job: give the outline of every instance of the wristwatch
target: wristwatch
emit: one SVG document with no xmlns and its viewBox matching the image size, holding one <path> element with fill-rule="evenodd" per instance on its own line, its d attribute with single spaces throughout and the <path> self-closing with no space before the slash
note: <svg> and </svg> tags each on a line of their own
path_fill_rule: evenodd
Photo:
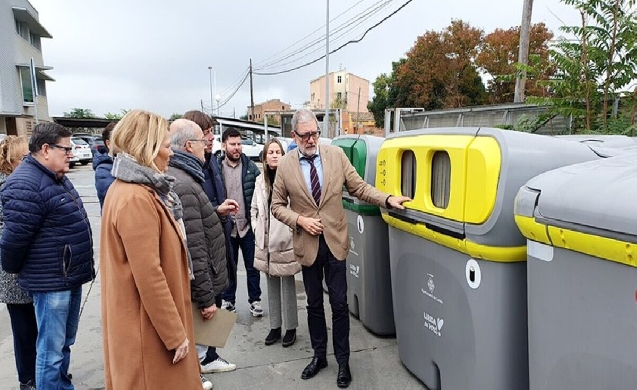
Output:
<svg viewBox="0 0 637 390">
<path fill-rule="evenodd" d="M 392 207 L 389 202 L 389 198 L 393 195 L 388 195 L 388 196 L 385 201 L 385 207 L 388 209 L 392 209 Z"/>
</svg>

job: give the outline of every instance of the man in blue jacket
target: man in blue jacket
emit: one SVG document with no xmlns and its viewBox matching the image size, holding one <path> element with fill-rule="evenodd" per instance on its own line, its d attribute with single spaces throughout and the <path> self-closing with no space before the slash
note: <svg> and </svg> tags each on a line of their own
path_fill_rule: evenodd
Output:
<svg viewBox="0 0 637 390">
<path fill-rule="evenodd" d="M 53 123 L 43 123 L 36 126 L 29 141 L 29 149 L 31 153 L 7 180 L 0 196 L 3 206 L 4 229 L 0 243 L 2 268 L 9 273 L 19 273 L 18 281 L 21 287 L 33 295 L 38 328 L 36 370 L 36 382 L 38 389 L 74 389 L 67 372 L 70 362 L 70 347 L 74 344 L 79 320 L 80 305 L 82 296 L 82 285 L 95 277 L 91 230 L 87 215 L 79 195 L 65 174 L 69 169 L 69 161 L 72 154 L 71 132 L 63 126 Z"/>
<path fill-rule="evenodd" d="M 109 154 L 110 148 L 110 136 L 112 131 L 116 124 L 115 122 L 110 122 L 102 133 L 102 138 L 105 146 L 99 148 L 94 155 L 92 165 L 95 172 L 95 185 L 100 205 L 101 209 L 108 189 L 115 179 L 112 175 L 111 171 L 113 164 L 113 160 Z"/>
</svg>

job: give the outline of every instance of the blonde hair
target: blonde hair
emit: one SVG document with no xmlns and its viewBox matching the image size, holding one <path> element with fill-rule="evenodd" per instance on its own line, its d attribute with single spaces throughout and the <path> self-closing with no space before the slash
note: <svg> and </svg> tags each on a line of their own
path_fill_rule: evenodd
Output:
<svg viewBox="0 0 637 390">
<path fill-rule="evenodd" d="M 112 152 L 115 153 L 123 152 L 129 154 L 141 165 L 160 171 L 154 163 L 154 159 L 158 155 L 162 142 L 169 131 L 167 120 L 159 115 L 147 111 L 139 110 L 132 110 L 125 115 L 117 124 L 113 130 L 111 137 Z"/>
<path fill-rule="evenodd" d="M 19 161 L 23 158 L 20 149 L 22 145 L 29 145 L 26 136 L 19 136 L 9 135 L 0 144 L 0 171 L 6 175 L 8 175 L 12 173 L 14 169 L 14 162 Z"/>
</svg>

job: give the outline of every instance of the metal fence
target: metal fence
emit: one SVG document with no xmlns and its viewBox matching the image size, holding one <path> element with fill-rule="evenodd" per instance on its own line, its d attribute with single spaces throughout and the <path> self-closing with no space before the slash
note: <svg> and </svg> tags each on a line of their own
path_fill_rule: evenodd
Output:
<svg viewBox="0 0 637 390">
<path fill-rule="evenodd" d="M 548 107 L 520 104 L 483 106 L 429 111 L 421 109 L 394 109 L 397 114 L 391 121 L 391 113 L 386 113 L 386 133 L 393 132 L 394 128 L 398 127 L 400 131 L 428 128 L 453 127 L 492 127 L 512 129 L 550 135 L 571 134 L 571 123 L 570 119 L 559 115 L 555 116 L 548 114 Z"/>
</svg>

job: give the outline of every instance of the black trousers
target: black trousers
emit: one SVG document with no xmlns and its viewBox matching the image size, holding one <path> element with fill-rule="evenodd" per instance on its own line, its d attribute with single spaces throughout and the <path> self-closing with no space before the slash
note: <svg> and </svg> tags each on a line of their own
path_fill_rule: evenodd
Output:
<svg viewBox="0 0 637 390">
<path fill-rule="evenodd" d="M 7 304 L 7 308 L 10 316 L 14 345 L 15 361 L 18 374 L 18 378 L 21 383 L 26 383 L 31 380 L 35 381 L 36 349 L 36 342 L 38 333 L 34 307 L 32 303 L 26 304 Z"/>
<path fill-rule="evenodd" d="M 317 257 L 313 265 L 309 267 L 302 266 L 302 272 L 307 298 L 308 325 L 311 339 L 311 343 L 315 357 L 326 358 L 327 332 L 323 296 L 323 278 L 324 274 L 329 296 L 332 313 L 333 345 L 337 362 L 341 364 L 348 362 L 350 353 L 349 340 L 349 333 L 350 327 L 347 297 L 346 262 L 337 260 L 330 251 L 322 235 L 319 238 L 319 247 Z"/>
</svg>

